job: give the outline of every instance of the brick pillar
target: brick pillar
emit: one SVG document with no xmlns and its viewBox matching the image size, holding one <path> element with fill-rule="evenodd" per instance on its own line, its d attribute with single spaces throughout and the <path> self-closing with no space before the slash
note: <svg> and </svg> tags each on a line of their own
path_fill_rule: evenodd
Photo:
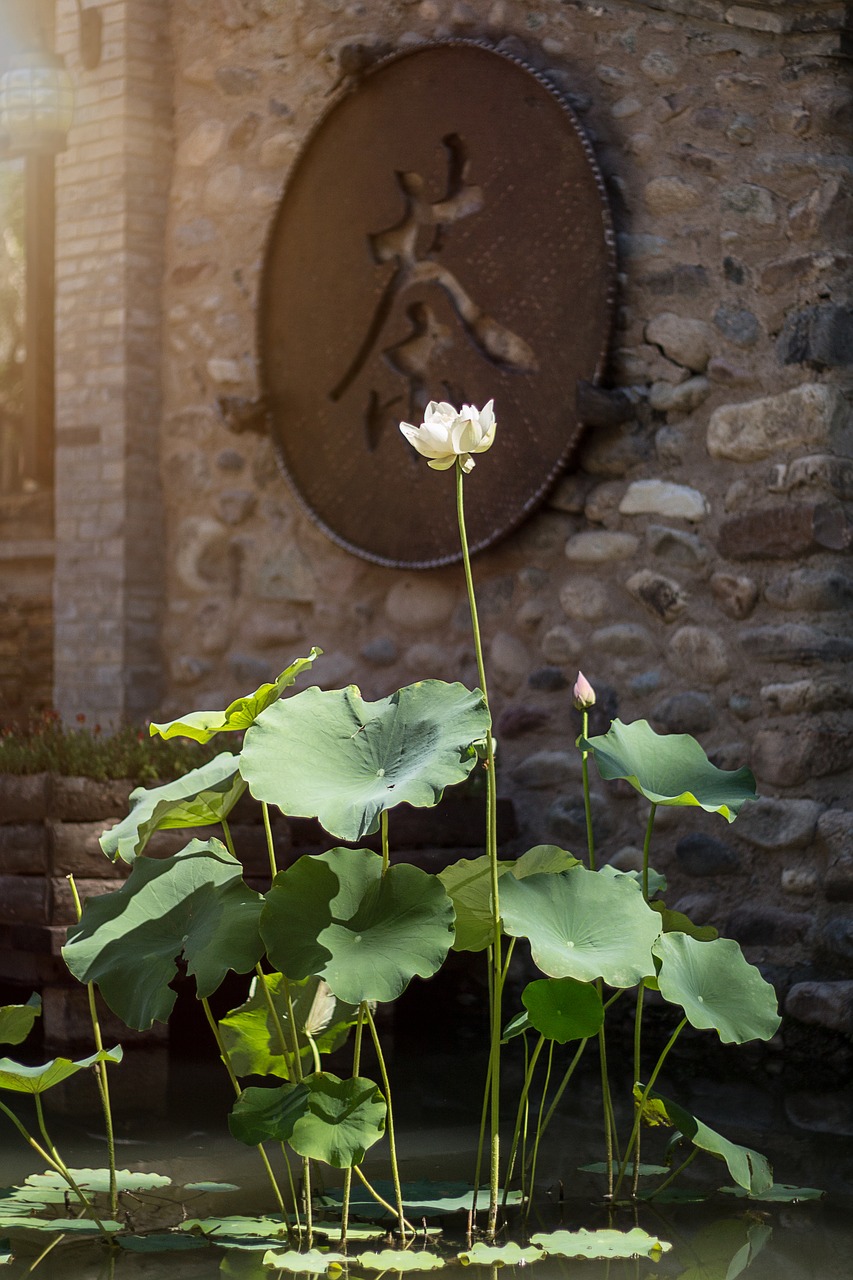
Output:
<svg viewBox="0 0 853 1280">
<path fill-rule="evenodd" d="M 169 0 L 102 0 L 103 40 L 101 64 L 88 71 L 80 63 L 78 16 L 75 0 L 57 0 L 56 44 L 77 84 L 77 111 L 67 150 L 57 161 L 56 331 L 56 475 L 55 704 L 68 722 L 81 712 L 105 727 L 142 720 L 158 703 L 161 677 L 159 634 L 163 594 L 163 536 L 158 457 L 161 388 L 160 334 L 164 236 L 172 150 Z"/>
</svg>

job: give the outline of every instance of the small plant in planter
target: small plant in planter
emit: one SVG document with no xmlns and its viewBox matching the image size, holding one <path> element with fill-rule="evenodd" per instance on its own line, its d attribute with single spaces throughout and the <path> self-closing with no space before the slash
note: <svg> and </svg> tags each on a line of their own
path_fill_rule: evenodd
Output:
<svg viewBox="0 0 853 1280">
<path fill-rule="evenodd" d="M 210 744 L 243 734 L 239 751 L 223 750 L 173 783 L 132 793 L 129 816 L 101 837 L 105 855 L 131 864 L 128 879 L 114 892 L 86 902 L 62 952 L 72 974 L 90 987 L 96 1057 L 32 1070 L 0 1061 L 0 1088 L 22 1089 L 22 1081 L 97 1065 L 108 1136 L 111 1132 L 108 1072 L 121 1050 L 104 1051 L 94 1010 L 94 987 L 126 1025 L 142 1030 L 171 1016 L 178 957 L 191 975 L 236 1097 L 228 1123 L 236 1139 L 259 1150 L 276 1213 L 251 1222 L 254 1241 L 267 1239 L 269 1267 L 315 1271 L 346 1263 L 346 1253 L 313 1255 L 315 1243 L 336 1239 L 341 1252 L 366 1231 L 349 1223 L 354 1199 L 392 1217 L 405 1253 L 360 1254 L 362 1267 L 423 1269 L 444 1265 L 440 1253 L 412 1249 L 417 1221 L 430 1211 L 482 1213 L 483 1240 L 471 1245 L 463 1262 L 528 1262 L 550 1254 L 573 1257 L 657 1256 L 669 1245 L 641 1231 L 537 1233 L 526 1246 L 494 1244 L 505 1206 L 531 1203 L 541 1139 L 589 1044 L 598 1048 L 603 1098 L 603 1175 L 606 1200 L 653 1198 L 702 1150 L 724 1162 L 737 1189 L 753 1198 L 782 1196 L 762 1155 L 727 1139 L 655 1090 L 660 1070 L 685 1026 L 712 1030 L 727 1044 L 772 1037 L 779 1024 L 774 991 L 732 942 L 665 907 L 665 884 L 649 860 L 656 812 L 660 806 L 697 806 L 730 822 L 756 791 L 750 770 L 720 771 L 689 735 L 659 736 L 643 721 L 613 724 L 603 736 L 587 735 L 594 687 L 579 673 L 573 698 L 584 719 L 580 738 L 588 832 L 584 858 L 552 845 L 537 845 L 512 861 L 497 858 L 495 747 L 464 517 L 464 480 L 496 435 L 491 401 L 481 410 L 431 403 L 421 427 L 402 424 L 402 432 L 434 469 L 452 471 L 480 687 L 427 679 L 368 703 L 357 689 L 289 691 L 320 656 L 318 649 L 290 664 L 277 679 L 220 711 L 196 712 L 150 728 L 153 735 Z M 414 976 L 430 978 L 452 950 L 485 953 L 489 980 L 489 1052 L 480 1146 L 471 1190 L 460 1196 L 412 1194 L 400 1181 L 391 1085 L 375 1017 L 376 1004 L 400 997 Z M 400 804 L 429 809 L 476 768 L 486 776 L 484 853 L 432 875 L 393 856 L 393 812 Z M 589 797 L 589 761 L 605 780 L 625 780 L 649 802 L 641 873 L 623 873 L 598 863 Z M 631 991 L 635 1002 L 631 1132 L 618 1135 L 607 1064 L 605 1014 Z M 227 819 L 246 788 L 261 806 L 268 844 L 270 885 L 264 894 L 247 887 Z M 278 868 L 269 806 L 290 816 L 316 818 L 342 845 Z M 108 1237 L 121 1232 L 116 1217 L 123 1183 L 110 1141 L 109 1214 L 103 1212 L 58 1155 L 42 1127 L 42 1154 L 79 1204 L 80 1218 Z M 682 1013 L 652 1070 L 645 1070 L 642 1042 L 644 995 L 651 988 Z M 647 1124 L 667 1126 L 689 1149 L 679 1168 L 665 1167 L 649 1191 L 640 1138 Z M 501 1143 L 501 1057 L 520 1037 L 527 1063 L 511 1139 Z M 192 840 L 172 858 L 150 859 L 145 848 L 154 830 L 205 826 L 219 822 L 223 839 Z M 508 1018 L 503 996 L 513 951 L 525 941 L 541 976 L 527 985 L 520 1010 Z M 229 970 L 254 976 L 246 1002 L 217 1021 L 208 1003 Z M 366 1152 L 387 1135 L 392 1169 L 391 1189 L 372 1186 L 362 1168 Z M 221 1242 L 242 1235 L 236 1223 L 220 1218 L 182 1224 Z M 323 1055 L 352 1039 L 352 1073 L 344 1079 L 324 1068 Z M 317 1164 L 343 1171 L 338 1197 L 318 1194 Z M 542 1060 L 547 1074 L 532 1134 L 528 1118 L 532 1081 Z M 557 1087 L 549 1091 L 555 1053 L 570 1044 L 573 1053 Z M 365 1039 L 370 1041 L 378 1080 L 364 1074 Z M 356 846 L 379 832 L 381 853 Z M 29 1014 L 8 1013 L 17 1036 Z M 267 1077 L 264 1085 L 243 1086 L 248 1077 Z"/>
</svg>

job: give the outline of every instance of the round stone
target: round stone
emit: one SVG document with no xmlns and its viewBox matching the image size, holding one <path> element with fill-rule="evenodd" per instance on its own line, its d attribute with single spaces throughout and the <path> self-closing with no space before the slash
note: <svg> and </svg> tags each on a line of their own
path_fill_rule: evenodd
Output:
<svg viewBox="0 0 853 1280">
<path fill-rule="evenodd" d="M 660 347 L 669 360 L 699 374 L 706 369 L 714 344 L 713 330 L 705 322 L 680 316 L 669 311 L 656 316 L 646 325 L 645 334 L 647 342 Z"/>
<path fill-rule="evenodd" d="M 513 779 L 524 788 L 545 790 L 554 787 L 561 787 L 570 781 L 581 777 L 582 763 L 579 753 L 560 751 L 540 751 L 526 758 L 513 770 Z"/>
<path fill-rule="evenodd" d="M 635 555 L 639 547 L 639 540 L 632 534 L 609 531 L 587 531 L 575 535 L 568 540 L 565 547 L 565 555 L 572 561 L 584 563 L 600 563 L 627 559 Z"/>
<path fill-rule="evenodd" d="M 437 581 L 420 577 L 404 577 L 393 586 L 386 597 L 385 612 L 390 622 L 406 630 L 418 631 L 424 628 L 443 625 L 451 618 L 456 602 L 456 592 L 449 586 Z"/>
<path fill-rule="evenodd" d="M 649 211 L 655 215 L 663 215 L 681 212 L 698 206 L 702 199 L 701 192 L 694 186 L 675 176 L 665 176 L 654 179 L 647 184 L 644 190 L 644 200 Z"/>
<path fill-rule="evenodd" d="M 610 594 L 607 587 L 596 578 L 586 576 L 569 578 L 560 588 L 559 597 L 560 605 L 566 616 L 572 619 L 593 622 L 598 621 L 607 615 L 610 605 Z"/>
<path fill-rule="evenodd" d="M 582 649 L 582 643 L 579 637 L 570 627 L 563 625 L 557 625 L 548 630 L 542 640 L 541 648 L 544 658 L 550 663 L 557 665 L 565 665 L 577 659 Z"/>
<path fill-rule="evenodd" d="M 678 630 L 673 636 L 668 647 L 668 657 L 673 668 L 681 674 L 703 682 L 717 684 L 729 676 L 730 666 L 725 642 L 719 634 L 706 628 L 687 626 Z"/>
<path fill-rule="evenodd" d="M 681 518 L 694 522 L 702 520 L 709 512 L 709 504 L 704 495 L 694 488 L 656 479 L 634 481 L 619 502 L 619 512 L 624 515 L 651 514 L 672 518 Z"/>
</svg>

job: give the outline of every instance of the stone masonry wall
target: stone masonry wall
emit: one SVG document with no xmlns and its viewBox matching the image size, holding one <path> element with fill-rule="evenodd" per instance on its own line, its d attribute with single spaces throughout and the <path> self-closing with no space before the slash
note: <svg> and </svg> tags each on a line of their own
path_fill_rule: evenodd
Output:
<svg viewBox="0 0 853 1280">
<path fill-rule="evenodd" d="M 174 155 L 165 239 L 162 465 L 168 555 L 164 644 L 168 693 L 151 714 L 225 705 L 316 644 L 325 650 L 314 675 L 327 688 L 355 680 L 368 699 L 422 677 L 475 679 L 460 569 L 407 573 L 371 566 L 333 546 L 303 515 L 278 471 L 268 438 L 231 431 L 217 405 L 221 398 L 256 398 L 255 310 L 265 237 L 298 148 L 346 74 L 368 52 L 451 35 L 481 39 L 523 57 L 568 95 L 593 143 L 614 207 L 620 265 L 619 311 L 608 380 L 634 408 L 624 422 L 591 428 L 573 469 L 520 531 L 474 561 L 498 729 L 500 792 L 512 797 L 522 830 L 519 847 L 546 840 L 583 848 L 583 818 L 570 689 L 579 665 L 599 691 L 598 731 L 610 715 L 647 718 L 660 730 L 693 732 L 722 767 L 753 766 L 763 799 L 731 827 L 710 815 L 659 810 L 656 865 L 670 877 L 669 901 L 739 938 L 779 984 L 794 1016 L 853 1035 L 853 685 L 849 679 L 853 436 L 848 398 L 853 347 L 850 138 L 853 122 L 842 4 L 698 0 L 540 0 L 385 0 L 172 0 L 170 38 L 174 69 Z M 602 856 L 633 866 L 644 829 L 633 791 L 597 788 L 594 809 Z"/>
</svg>

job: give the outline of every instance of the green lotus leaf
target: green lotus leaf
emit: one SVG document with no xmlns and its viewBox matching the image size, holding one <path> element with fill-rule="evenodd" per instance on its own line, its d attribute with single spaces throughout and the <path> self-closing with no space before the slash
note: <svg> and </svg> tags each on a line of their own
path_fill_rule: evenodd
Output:
<svg viewBox="0 0 853 1280">
<path fill-rule="evenodd" d="M 662 929 L 664 934 L 677 932 L 685 934 L 698 941 L 705 942 L 712 941 L 719 936 L 718 931 L 714 926 L 708 925 L 702 926 L 694 924 L 685 914 L 674 910 L 668 909 L 662 901 L 654 901 L 649 904 L 661 917 Z"/>
<path fill-rule="evenodd" d="M 119 1063 L 123 1059 L 120 1045 L 111 1050 L 101 1050 L 81 1060 L 75 1060 L 59 1057 L 41 1065 L 33 1066 L 24 1065 L 7 1058 L 0 1058 L 0 1089 L 26 1094 L 39 1095 L 77 1073 L 101 1062 Z"/>
<path fill-rule="evenodd" d="M 14 1259 L 14 1256 L 12 1252 L 10 1242 L 7 1240 L 0 1240 L 0 1265 L 10 1264 Z"/>
<path fill-rule="evenodd" d="M 663 933 L 652 950 L 662 963 L 657 976 L 659 990 L 664 999 L 682 1007 L 689 1022 L 696 1028 L 716 1030 L 723 1043 L 743 1043 L 754 1039 L 769 1040 L 780 1026 L 775 989 L 761 975 L 758 969 L 746 961 L 737 942 L 722 938 L 701 942 L 683 932 Z"/>
<path fill-rule="evenodd" d="M 302 857 L 290 868 L 276 876 L 261 916 L 261 930 L 271 962 L 291 979 L 321 976 L 339 999 L 355 1007 L 363 1000 L 388 1001 L 399 996 L 413 976 L 429 977 L 441 967 L 453 940 L 453 907 L 439 878 L 409 864 L 392 865 L 383 876 L 381 857 L 370 850 L 337 848 L 320 855 Z"/>
<path fill-rule="evenodd" d="M 571 977 L 586 982 L 599 977 L 613 987 L 631 987 L 655 971 L 651 948 L 660 932 L 660 921 L 629 879 L 603 877 L 580 866 L 558 874 L 533 875 L 522 880 L 507 876 L 501 884 L 501 916 L 506 934 L 529 938 L 533 959 L 540 970 L 551 978 Z"/>
<path fill-rule="evenodd" d="M 150 724 L 150 734 L 167 739 L 178 736 L 190 738 L 203 744 L 221 731 L 239 731 L 247 729 L 265 709 L 280 699 L 285 689 L 293 685 L 300 674 L 312 666 L 314 660 L 322 654 L 322 649 L 313 647 L 308 657 L 297 659 L 281 673 L 274 682 L 263 684 L 252 694 L 236 699 L 223 711 L 203 711 L 191 713 L 184 717 L 167 722 Z"/>
<path fill-rule="evenodd" d="M 12 1190 L 16 1198 L 35 1204 L 63 1203 L 68 1193 L 68 1183 L 59 1173 L 50 1171 L 29 1175 L 21 1186 Z M 116 1183 L 118 1191 L 160 1190 L 171 1185 L 171 1180 L 168 1176 L 151 1172 L 116 1170 Z M 106 1168 L 89 1168 L 75 1169 L 71 1168 L 70 1172 L 79 1186 L 86 1191 L 110 1193 L 110 1170 Z"/>
<path fill-rule="evenodd" d="M 56 1232 L 64 1235 L 73 1234 L 83 1235 L 100 1233 L 100 1228 L 92 1219 L 59 1217 L 53 1218 L 42 1218 L 31 1216 L 24 1219 L 4 1219 L 0 1216 L 0 1224 L 6 1229 L 14 1230 L 17 1235 L 23 1232 Z M 108 1233 L 114 1234 L 124 1230 L 124 1224 L 111 1219 L 101 1218 L 101 1224 Z"/>
<path fill-rule="evenodd" d="M 229 814 L 247 787 L 238 770 L 239 756 L 224 752 L 205 764 L 174 781 L 152 789 L 136 788 L 129 797 L 131 810 L 122 821 L 101 835 L 100 844 L 104 853 L 115 861 L 119 859 L 131 864 L 142 852 L 155 831 L 167 829 L 188 829 L 220 823 Z"/>
<path fill-rule="evenodd" d="M 557 873 L 568 870 L 580 864 L 579 860 L 570 853 L 554 845 L 539 845 L 529 849 L 518 858 L 512 867 L 512 874 L 519 880 L 535 874 Z"/>
<path fill-rule="evenodd" d="M 121 1235 L 116 1242 L 120 1248 L 132 1253 L 164 1253 L 181 1252 L 208 1248 L 207 1241 L 188 1235 L 178 1235 L 173 1232 L 157 1232 L 144 1235 Z"/>
<path fill-rule="evenodd" d="M 344 1268 L 350 1259 L 344 1254 L 332 1251 L 324 1251 L 317 1249 L 312 1249 L 302 1252 L 294 1250 L 279 1251 L 269 1250 L 263 1256 L 262 1265 L 264 1269 L 274 1269 L 283 1270 L 293 1274 L 309 1274 L 316 1275 L 325 1274 L 331 1267 Z"/>
<path fill-rule="evenodd" d="M 463 1266 L 476 1265 L 493 1267 L 527 1265 L 546 1258 L 545 1250 L 532 1246 L 523 1247 L 513 1241 L 497 1246 L 490 1246 L 478 1240 L 469 1250 L 456 1255 Z"/>
<path fill-rule="evenodd" d="M 267 708 L 246 732 L 240 769 L 256 799 L 275 804 L 287 815 L 318 818 L 325 829 L 340 840 L 355 841 L 379 829 L 380 813 L 405 801 L 416 807 L 436 806 L 445 788 L 466 779 L 477 760 L 471 745 L 490 731 L 490 718 L 482 692 L 433 680 L 410 685 L 378 702 L 366 703 L 355 686 L 328 692 L 313 687 Z"/>
<path fill-rule="evenodd" d="M 615 878 L 622 877 L 634 882 L 641 891 L 643 886 L 643 874 L 641 870 L 622 871 L 611 864 L 605 864 L 598 869 L 598 874 L 607 877 Z M 657 893 L 665 891 L 667 887 L 666 877 L 649 867 L 648 874 L 648 896 L 651 900 Z"/>
<path fill-rule="evenodd" d="M 579 738 L 578 746 L 592 753 L 601 776 L 604 780 L 625 779 L 651 802 L 662 805 L 698 806 L 706 811 L 719 813 L 732 823 L 745 802 L 756 797 L 754 774 L 746 767 L 733 771 L 720 770 L 710 762 L 698 742 L 688 734 L 660 735 L 654 732 L 646 720 L 639 720 L 626 725 L 616 719 L 607 734 L 590 739 Z"/>
<path fill-rule="evenodd" d="M 336 1168 L 347 1168 L 362 1161 L 367 1149 L 384 1135 L 387 1107 L 384 1097 L 372 1081 L 359 1077 L 343 1080 L 329 1072 L 315 1072 L 297 1084 L 285 1084 L 275 1088 L 251 1088 L 244 1090 L 232 1109 L 228 1124 L 234 1137 L 252 1146 L 269 1139 L 289 1143 L 298 1154 L 322 1161 Z"/>
<path fill-rule="evenodd" d="M 745 1188 L 737 1186 L 720 1188 L 721 1193 L 740 1198 L 747 1198 L 770 1203 L 797 1203 L 801 1201 L 812 1201 L 824 1198 L 826 1192 L 821 1189 L 774 1183 L 771 1187 L 758 1194 L 750 1195 Z"/>
<path fill-rule="evenodd" d="M 659 1094 L 652 1092 L 649 1097 L 662 1105 L 671 1124 L 698 1149 L 703 1150 L 725 1162 L 734 1181 L 752 1195 L 759 1196 L 773 1187 L 772 1169 L 766 1157 L 750 1148 L 732 1142 L 709 1127 L 677 1104 Z"/>
<path fill-rule="evenodd" d="M 443 1268 L 447 1263 L 440 1255 L 424 1250 L 385 1249 L 377 1252 L 367 1251 L 358 1255 L 356 1261 L 359 1268 L 376 1271 L 384 1271 L 388 1270 L 396 1272 L 427 1271 Z"/>
<path fill-rule="evenodd" d="M 137 858 L 126 882 L 117 891 L 87 900 L 80 922 L 70 928 L 63 955 L 70 971 L 81 983 L 96 982 L 107 1004 L 127 1025 L 141 1030 L 150 1027 L 154 1020 L 167 1021 L 177 996 L 169 986 L 177 971 L 176 956 L 184 956 L 189 974 L 195 977 L 200 999 L 216 991 L 229 969 L 242 974 L 252 969 L 264 952 L 257 924 L 264 899 L 241 881 L 242 867 L 216 839 L 205 842 L 191 841 L 183 851 L 166 859 Z"/>
<path fill-rule="evenodd" d="M 491 910 L 491 882 L 489 858 L 485 855 L 472 859 L 461 859 L 438 873 L 438 877 L 452 902 L 455 914 L 455 938 L 452 949 L 459 952 L 466 951 L 476 952 L 486 949 L 493 939 L 493 930 Z M 498 877 L 505 876 L 513 867 L 513 861 L 503 861 L 498 864 Z"/>
<path fill-rule="evenodd" d="M 0 1043 L 15 1045 L 22 1043 L 28 1035 L 37 1017 L 41 1016 L 42 1006 L 41 997 L 34 992 L 25 1004 L 0 1006 Z"/>
<path fill-rule="evenodd" d="M 238 1239 L 247 1238 L 271 1239 L 287 1237 L 288 1227 L 283 1218 L 276 1216 L 251 1217 L 244 1215 L 229 1215 L 231 1216 L 209 1217 L 204 1219 L 192 1218 L 186 1219 L 177 1225 L 177 1230 L 185 1232 L 198 1232 L 206 1236 Z"/>
<path fill-rule="evenodd" d="M 357 1008 L 339 1001 L 322 979 L 311 977 L 298 982 L 290 982 L 277 972 L 253 979 L 246 1002 L 228 1013 L 218 1024 L 233 1071 L 238 1075 L 274 1075 L 286 1080 L 291 1078 L 292 1048 L 291 1009 L 293 1013 L 301 1058 L 311 1056 L 311 1039 L 320 1053 L 329 1053 L 340 1047 L 357 1019 Z M 270 1012 L 269 1001 L 275 1010 L 275 1016 Z M 266 996 L 261 982 L 266 986 Z"/>
<path fill-rule="evenodd" d="M 671 1244 L 637 1227 L 625 1232 L 612 1229 L 542 1232 L 531 1235 L 531 1243 L 542 1249 L 547 1255 L 574 1258 L 602 1259 L 647 1257 L 655 1259 L 672 1248 Z"/>
<path fill-rule="evenodd" d="M 506 1024 L 502 1033 L 502 1044 L 528 1031 L 532 1025 L 528 1011 L 524 1009 L 513 1016 Z"/>
<path fill-rule="evenodd" d="M 454 1213 L 467 1213 L 471 1210 L 474 1193 L 473 1186 L 460 1182 L 433 1182 L 425 1180 L 411 1183 L 403 1183 L 401 1188 L 405 1214 L 413 1221 L 428 1217 L 440 1217 Z M 395 1216 L 382 1208 L 367 1191 L 354 1186 L 350 1202 L 350 1213 L 357 1217 L 367 1217 L 377 1222 Z M 393 1184 L 389 1181 L 371 1180 L 374 1189 L 389 1203 L 394 1203 L 395 1193 Z M 340 1207 L 343 1192 L 331 1187 L 320 1200 L 326 1206 Z M 516 1205 L 522 1203 L 522 1193 L 518 1191 L 503 1192 L 500 1188 L 501 1203 Z M 480 1187 L 478 1204 L 482 1209 L 488 1201 L 488 1191 Z"/>
<path fill-rule="evenodd" d="M 521 1000 L 528 1012 L 530 1024 L 546 1038 L 562 1044 L 596 1035 L 603 1024 L 604 1012 L 601 997 L 594 986 L 570 977 L 536 980 L 528 984 L 522 993 Z"/>
</svg>

